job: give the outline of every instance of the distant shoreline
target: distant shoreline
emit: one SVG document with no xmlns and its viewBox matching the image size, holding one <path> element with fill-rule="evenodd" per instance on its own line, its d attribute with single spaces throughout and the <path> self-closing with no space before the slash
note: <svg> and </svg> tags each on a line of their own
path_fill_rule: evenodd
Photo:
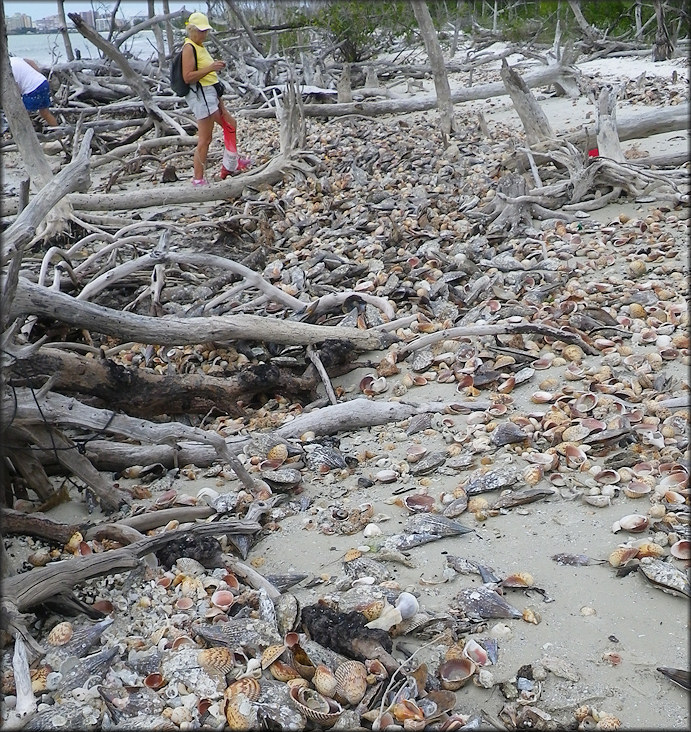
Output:
<svg viewBox="0 0 691 732">
<path fill-rule="evenodd" d="M 63 32 L 58 28 L 47 31 L 36 31 L 32 30 L 26 31 L 7 31 L 7 36 L 31 36 L 50 35 Z M 71 28 L 66 31 L 70 34 L 79 33 L 79 31 L 75 28 Z"/>
</svg>

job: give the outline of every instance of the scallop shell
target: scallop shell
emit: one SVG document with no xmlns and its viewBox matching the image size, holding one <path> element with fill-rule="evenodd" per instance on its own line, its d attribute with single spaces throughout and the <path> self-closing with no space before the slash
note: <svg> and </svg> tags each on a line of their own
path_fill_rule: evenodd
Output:
<svg viewBox="0 0 691 732">
<path fill-rule="evenodd" d="M 234 654 L 229 648 L 221 646 L 217 646 L 200 650 L 197 655 L 197 660 L 200 666 L 208 673 L 226 674 L 234 667 Z"/>
<path fill-rule="evenodd" d="M 685 539 L 681 539 L 674 543 L 670 548 L 670 552 L 672 556 L 678 559 L 685 560 L 691 559 L 691 541 Z"/>
<path fill-rule="evenodd" d="M 439 667 L 439 674 L 442 688 L 448 690 L 454 691 L 461 688 L 473 675 L 477 668 L 475 663 L 471 659 L 464 657 L 459 658 L 454 658 L 444 661 Z"/>
<path fill-rule="evenodd" d="M 223 694 L 226 699 L 231 699 L 242 694 L 248 699 L 252 701 L 258 700 L 261 694 L 261 688 L 260 681 L 254 678 L 248 677 L 244 677 L 231 682 Z"/>
<path fill-rule="evenodd" d="M 286 644 L 272 644 L 265 649 L 262 653 L 261 660 L 261 665 L 262 669 L 266 669 L 273 663 L 280 658 L 287 649 Z"/>
<path fill-rule="evenodd" d="M 342 706 L 337 702 L 322 695 L 316 690 L 305 687 L 292 687 L 290 690 L 290 696 L 298 710 L 306 717 L 315 721 L 323 727 L 327 728 L 333 726 L 342 714 L 343 710 Z"/>
<path fill-rule="evenodd" d="M 346 700 L 349 704 L 356 705 L 361 701 L 367 688 L 367 670 L 363 662 L 353 660 L 349 660 L 340 664 L 335 670 L 334 675 L 338 683 L 338 694 Z"/>
<path fill-rule="evenodd" d="M 631 533 L 639 533 L 646 530 L 648 527 L 650 522 L 648 518 L 641 514 L 630 514 L 623 517 L 618 521 L 613 524 L 612 530 L 615 533 L 621 530 L 627 531 Z"/>
<path fill-rule="evenodd" d="M 64 621 L 59 623 L 52 628 L 46 639 L 48 643 L 54 646 L 61 646 L 67 643 L 72 638 L 74 631 L 72 624 L 68 621 Z"/>
<path fill-rule="evenodd" d="M 298 678 L 301 676 L 297 669 L 292 665 L 284 661 L 276 660 L 268 667 L 271 674 L 277 681 L 285 682 L 291 679 Z"/>
<path fill-rule="evenodd" d="M 226 700 L 224 712 L 227 723 L 226 728 L 234 732 L 251 729 L 255 728 L 255 723 L 258 717 L 251 701 L 244 696 L 238 696 L 230 700 Z"/>
<path fill-rule="evenodd" d="M 316 666 L 314 675 L 312 679 L 312 683 L 317 691 L 324 696 L 331 698 L 333 698 L 336 693 L 338 685 L 338 681 L 332 671 L 322 663 Z"/>
<path fill-rule="evenodd" d="M 636 557 L 638 553 L 638 548 L 626 545 L 620 545 L 610 553 L 608 560 L 611 566 L 617 568 L 626 565 L 631 560 Z"/>
</svg>

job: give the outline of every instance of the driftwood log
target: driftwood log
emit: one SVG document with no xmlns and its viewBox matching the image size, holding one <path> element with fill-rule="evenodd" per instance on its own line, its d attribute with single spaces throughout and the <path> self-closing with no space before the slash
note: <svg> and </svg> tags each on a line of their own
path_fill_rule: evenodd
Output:
<svg viewBox="0 0 691 732">
<path fill-rule="evenodd" d="M 42 654 L 42 650 L 26 629 L 22 614 L 43 603 L 63 596 L 69 598 L 75 586 L 89 579 L 138 567 L 143 557 L 159 550 L 171 541 L 187 537 L 192 533 L 199 538 L 235 534 L 243 535 L 257 533 L 262 526 L 255 522 L 228 519 L 223 521 L 199 524 L 147 537 L 119 549 L 77 557 L 36 568 L 28 572 L 3 579 L 3 595 L 0 606 L 4 626 L 22 637 L 35 653 Z"/>
</svg>

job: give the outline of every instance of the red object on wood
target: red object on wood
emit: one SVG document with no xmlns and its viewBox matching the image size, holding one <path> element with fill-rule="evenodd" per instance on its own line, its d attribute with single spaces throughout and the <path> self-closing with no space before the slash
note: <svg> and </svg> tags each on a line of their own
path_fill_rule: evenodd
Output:
<svg viewBox="0 0 691 732">
<path fill-rule="evenodd" d="M 589 150 L 588 151 L 588 157 L 595 157 L 599 156 L 599 151 L 597 147 L 596 147 Z"/>
</svg>

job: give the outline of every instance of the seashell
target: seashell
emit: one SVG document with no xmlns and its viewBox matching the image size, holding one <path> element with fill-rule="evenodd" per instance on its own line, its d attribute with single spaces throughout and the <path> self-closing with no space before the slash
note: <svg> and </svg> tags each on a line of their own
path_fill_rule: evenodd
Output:
<svg viewBox="0 0 691 732">
<path fill-rule="evenodd" d="M 618 718 L 613 715 L 605 714 L 601 714 L 598 720 L 596 725 L 596 729 L 601 730 L 618 730 L 621 726 L 621 722 Z"/>
<path fill-rule="evenodd" d="M 608 560 L 611 566 L 617 568 L 625 565 L 631 560 L 637 556 L 638 552 L 638 548 L 628 545 L 619 545 L 609 556 Z"/>
<path fill-rule="evenodd" d="M 526 453 L 524 452 L 522 456 L 530 462 L 541 466 L 546 470 L 552 470 L 557 468 L 559 461 L 559 455 L 555 452 L 551 453 L 547 452 L 543 453 L 539 452 L 534 452 Z"/>
<path fill-rule="evenodd" d="M 499 446 L 521 442 L 530 437 L 519 425 L 513 422 L 505 422 L 501 424 L 492 432 L 491 441 L 494 445 Z"/>
<path fill-rule="evenodd" d="M 466 643 L 463 649 L 463 655 L 470 660 L 477 666 L 484 666 L 490 664 L 489 656 L 486 650 L 478 642 L 473 639 L 469 639 Z"/>
<path fill-rule="evenodd" d="M 367 670 L 363 662 L 352 660 L 348 660 L 340 664 L 336 669 L 334 675 L 338 683 L 337 691 L 338 695 L 346 700 L 349 704 L 354 705 L 358 704 L 362 699 L 367 689 Z"/>
<path fill-rule="evenodd" d="M 302 677 L 311 680 L 313 677 L 316 667 L 305 651 L 299 644 L 291 646 L 292 662 L 294 667 Z"/>
<path fill-rule="evenodd" d="M 424 512 L 429 512 L 434 510 L 435 498 L 427 494 L 409 494 L 401 501 L 404 505 L 411 513 Z"/>
<path fill-rule="evenodd" d="M 146 676 L 143 681 L 145 686 L 151 689 L 157 690 L 163 687 L 166 683 L 163 677 L 160 673 L 151 673 Z"/>
<path fill-rule="evenodd" d="M 648 518 L 641 514 L 630 514 L 623 517 L 612 525 L 612 531 L 615 533 L 621 530 L 627 531 L 631 533 L 639 533 L 647 529 L 650 523 Z"/>
<path fill-rule="evenodd" d="M 61 646 L 67 643 L 72 638 L 74 631 L 72 624 L 68 621 L 64 621 L 59 623 L 52 628 L 47 637 L 46 640 L 50 645 L 57 646 Z"/>
<path fill-rule="evenodd" d="M 537 625 L 541 622 L 541 617 L 539 613 L 531 608 L 525 608 L 522 613 L 522 619 L 526 622 Z"/>
<path fill-rule="evenodd" d="M 564 451 L 567 465 L 569 467 L 580 467 L 587 460 L 587 454 L 582 448 L 572 445 L 567 445 Z"/>
<path fill-rule="evenodd" d="M 562 434 L 562 440 L 566 442 L 577 442 L 586 438 L 592 431 L 582 423 L 574 424 L 564 430 Z"/>
<path fill-rule="evenodd" d="M 409 463 L 413 463 L 417 462 L 427 454 L 427 448 L 419 444 L 413 444 L 408 447 L 406 451 L 406 459 Z"/>
<path fill-rule="evenodd" d="M 419 721 L 423 721 L 425 717 L 424 713 L 420 707 L 413 701 L 409 699 L 403 699 L 390 706 L 390 712 L 398 722 L 407 722 L 410 720 Z M 403 728 L 406 729 L 410 729 L 410 725 Z"/>
<path fill-rule="evenodd" d="M 274 469 L 272 469 L 262 472 L 261 478 L 273 489 L 278 492 L 287 492 L 297 487 L 302 480 L 302 474 L 298 470 L 290 468 Z M 260 466 L 260 470 L 263 470 L 263 462 Z"/>
<path fill-rule="evenodd" d="M 363 536 L 366 538 L 370 538 L 382 535 L 382 529 L 378 524 L 374 523 L 367 523 L 363 530 Z"/>
<path fill-rule="evenodd" d="M 673 490 L 677 490 L 684 487 L 688 481 L 688 476 L 686 472 L 682 471 L 675 472 L 671 472 L 661 479 L 659 483 L 660 488 L 666 490 L 670 489 Z"/>
<path fill-rule="evenodd" d="M 600 508 L 603 508 L 611 505 L 611 496 L 607 495 L 600 494 L 598 495 L 587 495 L 583 496 L 583 500 L 590 505 Z"/>
<path fill-rule="evenodd" d="M 691 559 L 691 541 L 685 539 L 680 539 L 670 547 L 670 554 L 677 559 L 683 560 L 687 560 Z"/>
<path fill-rule="evenodd" d="M 178 599 L 175 603 L 175 608 L 182 611 L 189 610 L 194 607 L 195 601 L 190 597 L 186 596 Z"/>
<path fill-rule="evenodd" d="M 289 454 L 287 445 L 283 443 L 279 443 L 269 448 L 266 454 L 266 459 L 272 461 L 280 461 L 278 465 L 282 464 L 287 459 Z"/>
<path fill-rule="evenodd" d="M 235 601 L 235 596 L 228 590 L 218 590 L 211 595 L 211 603 L 222 610 L 227 611 Z"/>
<path fill-rule="evenodd" d="M 613 485 L 619 482 L 621 478 L 618 471 L 610 469 L 604 469 L 595 475 L 595 480 L 600 483 L 607 485 Z"/>
<path fill-rule="evenodd" d="M 197 655 L 197 661 L 202 668 L 208 673 L 225 675 L 234 667 L 234 656 L 233 651 L 226 647 L 222 646 L 216 646 L 200 650 Z"/>
<path fill-rule="evenodd" d="M 561 355 L 566 361 L 579 363 L 585 355 L 582 349 L 578 346 L 574 344 L 570 344 L 562 349 Z"/>
<path fill-rule="evenodd" d="M 235 732 L 256 728 L 254 723 L 257 719 L 257 714 L 250 700 L 243 696 L 235 696 L 234 698 L 225 701 L 225 705 L 224 712 L 227 724 L 225 728 Z"/>
<path fill-rule="evenodd" d="M 533 486 L 540 482 L 540 481 L 544 476 L 544 470 L 542 466 L 537 464 L 533 464 L 526 467 L 523 471 L 522 476 L 524 481 L 529 485 Z"/>
<path fill-rule="evenodd" d="M 523 588 L 532 587 L 534 584 L 534 578 L 529 572 L 518 572 L 508 576 L 501 581 L 501 586 L 509 588 Z"/>
<path fill-rule="evenodd" d="M 287 648 L 286 644 L 271 644 L 262 652 L 261 659 L 261 665 L 262 669 L 266 669 L 283 655 Z"/>
<path fill-rule="evenodd" d="M 276 620 L 280 636 L 284 636 L 296 627 L 299 619 L 300 609 L 300 605 L 295 595 L 287 592 L 283 592 L 276 602 L 275 607 Z"/>
<path fill-rule="evenodd" d="M 322 695 L 316 690 L 305 687 L 294 687 L 290 688 L 290 696 L 298 710 L 307 718 L 317 722 L 322 727 L 328 728 L 334 725 L 341 715 L 343 711 L 342 706 L 337 702 Z"/>
<path fill-rule="evenodd" d="M 289 680 L 301 677 L 301 675 L 297 669 L 292 665 L 284 661 L 275 660 L 268 668 L 272 676 L 278 681 L 285 682 Z"/>
<path fill-rule="evenodd" d="M 530 401 L 537 404 L 548 403 L 555 400 L 556 396 L 556 393 L 539 390 L 531 394 Z"/>
<path fill-rule="evenodd" d="M 636 546 L 638 550 L 637 553 L 636 558 L 649 557 L 654 557 L 656 558 L 664 556 L 665 551 L 664 547 L 654 542 L 646 541 Z"/>
<path fill-rule="evenodd" d="M 325 664 L 320 664 L 316 666 L 314 675 L 312 679 L 312 684 L 319 693 L 326 697 L 333 698 L 336 693 L 338 685 L 338 681 L 332 671 Z"/>
<path fill-rule="evenodd" d="M 65 546 L 65 551 L 74 554 L 78 553 L 79 547 L 84 538 L 80 532 L 75 532 L 71 537 Z"/>
<path fill-rule="evenodd" d="M 249 677 L 244 677 L 234 681 L 229 684 L 224 693 L 225 699 L 231 699 L 237 696 L 242 695 L 251 701 L 257 701 L 261 694 L 260 680 Z"/>
<path fill-rule="evenodd" d="M 394 470 L 390 469 L 386 469 L 377 472 L 374 477 L 378 482 L 383 483 L 390 483 L 396 481 L 400 475 Z"/>
<path fill-rule="evenodd" d="M 395 606 L 399 611 L 402 619 L 405 620 L 413 617 L 417 613 L 419 612 L 419 603 L 416 597 L 412 593 L 406 592 L 401 592 L 395 602 Z"/>
<path fill-rule="evenodd" d="M 624 494 L 628 497 L 634 499 L 640 498 L 646 496 L 651 492 L 652 488 L 649 484 L 639 480 L 633 480 L 626 486 L 623 489 Z"/>
<path fill-rule="evenodd" d="M 461 688 L 473 675 L 477 668 L 474 662 L 470 659 L 465 657 L 455 658 L 444 661 L 439 667 L 439 675 L 443 689 L 454 691 Z"/>
<path fill-rule="evenodd" d="M 682 571 L 668 562 L 654 557 L 644 557 L 640 559 L 639 568 L 648 581 L 663 591 L 670 594 L 687 597 L 691 597 L 691 589 L 687 573 Z"/>
</svg>

